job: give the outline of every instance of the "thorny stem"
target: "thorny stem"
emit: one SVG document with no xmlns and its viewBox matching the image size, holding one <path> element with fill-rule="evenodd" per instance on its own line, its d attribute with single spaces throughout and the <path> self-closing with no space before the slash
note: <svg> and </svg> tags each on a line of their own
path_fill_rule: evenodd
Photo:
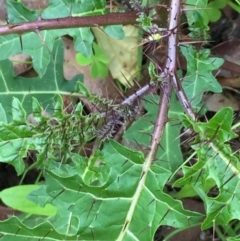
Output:
<svg viewBox="0 0 240 241">
<path fill-rule="evenodd" d="M 172 0 L 170 6 L 170 16 L 168 30 L 171 31 L 169 35 L 167 53 L 169 57 L 166 62 L 165 68 L 162 74 L 162 76 L 164 79 L 163 83 L 159 83 L 161 90 L 161 97 L 157 119 L 152 136 L 151 145 L 149 153 L 143 165 L 141 177 L 136 190 L 130 206 L 127 215 L 125 223 L 121 232 L 116 240 L 118 241 L 123 240 L 125 236 L 132 219 L 135 208 L 140 197 L 141 193 L 146 181 L 147 175 L 153 160 L 154 160 L 157 152 L 167 119 L 168 115 L 169 105 L 172 89 L 172 85 L 171 80 L 174 75 L 176 67 L 177 45 L 177 32 L 172 30 L 177 29 L 179 16 L 180 16 L 180 4 L 181 4 L 179 0 Z"/>
<path fill-rule="evenodd" d="M 69 17 L 57 19 L 40 19 L 35 21 L 23 23 L 12 24 L 0 26 L 0 35 L 15 34 L 21 34 L 34 31 L 34 32 L 38 33 L 43 30 L 58 29 L 83 27 L 102 26 L 118 24 L 132 24 L 136 23 L 137 12 L 129 12 L 125 13 L 112 13 L 104 15 L 97 16 L 75 17 Z M 180 12 L 180 3 L 177 5 L 169 7 L 170 13 L 173 17 L 169 22 L 169 29 L 170 34 L 168 46 L 170 46 L 168 49 L 168 60 L 166 64 L 166 68 L 164 72 L 166 74 L 164 78 L 166 78 L 167 82 L 171 81 L 180 102 L 188 115 L 195 119 L 194 113 L 184 92 L 180 82 L 176 75 L 176 57 L 177 35 L 176 35 L 178 24 L 178 20 Z M 224 61 L 223 67 L 239 74 L 240 68 L 236 65 L 228 61 Z M 147 85 L 139 90 L 140 94 L 141 95 L 148 91 L 151 86 Z M 129 98 L 121 105 L 127 104 L 131 101 L 131 104 L 138 95 L 138 94 Z M 172 69 L 167 70 L 169 64 L 170 68 L 171 62 L 174 65 Z M 176 11 L 177 7 L 179 9 Z"/>
<path fill-rule="evenodd" d="M 178 42 L 177 29 L 180 15 L 181 11 L 181 2 L 178 0 L 172 0 L 170 7 L 170 16 L 168 29 L 169 33 L 167 53 L 168 57 L 166 61 L 165 68 L 161 75 L 163 82 L 159 83 L 161 91 L 161 101 L 160 99 L 158 114 L 153 134 L 152 133 L 151 145 L 147 160 L 145 165 L 149 165 L 154 160 L 157 151 L 159 147 L 160 141 L 162 137 L 165 125 L 168 117 L 169 103 L 171 96 L 172 91 L 172 87 L 174 88 L 179 100 L 184 108 L 187 114 L 195 119 L 195 115 L 182 88 L 181 84 L 177 78 L 176 74 L 177 62 L 177 50 Z M 129 97 L 120 104 L 119 106 L 130 105 L 140 96 L 141 96 L 150 90 L 153 86 L 150 84 L 148 84 Z M 106 113 L 102 113 L 102 117 L 106 115 Z"/>
<path fill-rule="evenodd" d="M 195 115 L 182 87 L 181 83 L 178 78 L 176 74 L 176 69 L 177 69 L 176 65 L 177 61 L 177 54 L 178 38 L 177 33 L 179 20 L 181 9 L 181 1 L 173 1 L 173 2 L 169 9 L 171 18 L 170 19 L 168 31 L 173 31 L 168 40 L 168 59 L 166 64 L 165 71 L 166 75 L 170 77 L 170 80 L 177 96 L 178 96 L 178 99 L 182 105 L 188 115 L 195 119 Z"/>
<path fill-rule="evenodd" d="M 137 12 L 127 12 L 125 13 L 111 13 L 103 15 L 97 16 L 75 17 L 70 17 L 55 19 L 42 19 L 35 21 L 23 23 L 12 24 L 8 25 L 0 26 L 0 35 L 14 34 L 20 34 L 28 32 L 33 32 L 45 30 L 55 29 L 74 28 L 85 27 L 102 26 L 111 25 L 124 24 L 122 25 L 129 24 L 136 24 Z"/>
<path fill-rule="evenodd" d="M 163 81 L 160 86 L 161 90 L 161 97 L 159 105 L 159 109 L 157 119 L 155 125 L 154 131 L 152 135 L 151 145 L 151 149 L 148 156 L 147 161 L 152 162 L 154 159 L 160 143 L 168 116 L 169 104 L 170 99 L 172 90 L 172 80 L 175 74 L 177 60 L 177 30 L 180 12 L 181 1 L 177 0 L 172 0 L 169 9 L 170 9 L 170 13 L 168 30 L 170 33 L 168 40 L 167 55 L 168 57 L 166 61 L 165 68 L 162 74 Z"/>
</svg>

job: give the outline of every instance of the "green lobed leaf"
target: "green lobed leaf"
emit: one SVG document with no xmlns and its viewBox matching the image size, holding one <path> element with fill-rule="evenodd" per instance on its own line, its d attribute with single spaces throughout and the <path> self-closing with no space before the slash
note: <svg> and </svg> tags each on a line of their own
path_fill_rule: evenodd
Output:
<svg viewBox="0 0 240 241">
<path fill-rule="evenodd" d="M 66 80 L 63 73 L 63 55 L 64 47 L 61 38 L 55 42 L 52 58 L 50 63 L 46 72 L 42 78 L 37 77 L 33 78 L 14 77 L 12 76 L 13 72 L 12 66 L 10 60 L 4 60 L 0 62 L 0 69 L 1 73 L 0 78 L 0 103 L 4 106 L 9 122 L 12 118 L 11 111 L 11 103 L 14 97 L 19 99 L 27 113 L 31 113 L 32 107 L 32 97 L 37 98 L 44 108 L 49 108 L 44 110 L 46 111 L 53 112 L 54 100 L 54 96 L 58 94 L 62 94 L 69 95 L 75 90 L 76 81 L 80 80 L 81 81 L 83 80 L 83 76 L 79 75 L 75 77 L 70 81 Z M 14 112 L 16 116 L 19 112 Z M 20 106 L 15 109 L 19 110 Z"/>
<path fill-rule="evenodd" d="M 90 28 L 79 28 L 77 29 L 73 29 L 68 31 L 67 34 L 73 36 L 74 40 L 74 46 L 75 50 L 79 52 L 85 56 L 86 57 L 90 57 L 92 54 L 92 46 L 94 38 L 94 37 L 91 31 L 90 32 Z"/>
<path fill-rule="evenodd" d="M 194 126 L 194 130 L 198 133 L 200 134 L 200 138 L 205 138 L 210 140 L 214 138 L 215 139 L 216 139 L 218 143 L 225 143 L 225 142 L 237 137 L 237 136 L 231 129 L 233 118 L 233 112 L 232 108 L 228 107 L 220 110 L 215 114 L 213 118 L 212 118 L 206 123 L 199 123 L 195 125 Z"/>
<path fill-rule="evenodd" d="M 82 16 L 91 15 L 102 14 L 106 5 L 106 1 L 104 0 L 82 0 L 81 2 L 77 2 L 70 0 L 50 0 L 47 8 L 43 10 L 42 14 L 42 18 L 47 19 L 48 19 L 73 16 Z"/>
<path fill-rule="evenodd" d="M 13 55 L 20 53 L 25 53 L 30 55 L 33 60 L 33 67 L 41 78 L 45 74 L 47 67 L 51 59 L 52 50 L 54 41 L 58 36 L 69 35 L 74 38 L 74 48 L 84 56 L 88 58 L 92 55 L 92 44 L 94 38 L 89 28 L 77 28 L 75 29 L 51 30 L 45 31 L 41 31 L 38 33 L 30 33 L 22 34 L 21 38 L 17 35 L 0 36 L 0 50 L 2 54 L 0 60 L 4 60 L 7 59 Z M 48 7 L 42 12 L 41 17 L 46 18 L 68 17 L 72 12 L 72 16 L 88 14 L 92 12 L 94 15 L 96 10 L 99 15 L 99 10 L 104 8 L 106 4 L 105 0 L 93 1 L 82 1 L 81 4 L 73 2 L 69 0 L 58 0 L 56 1 L 50 1 Z M 14 23 L 25 21 L 32 21 L 37 19 L 38 15 L 38 11 L 29 10 L 20 2 L 8 1 L 8 7 L 9 19 Z M 106 32 L 116 38 L 121 39 L 125 36 L 121 26 L 117 26 L 112 26 L 106 27 Z M 103 73 L 106 73 L 105 67 Z"/>
<path fill-rule="evenodd" d="M 218 93 L 222 91 L 221 86 L 211 72 L 215 69 L 219 68 L 223 64 L 223 60 L 219 58 L 209 58 L 210 51 L 205 49 L 197 52 L 195 48 L 191 45 L 181 46 L 181 51 L 187 60 L 187 73 L 182 82 L 184 90 L 186 94 L 188 99 L 191 100 L 191 106 L 197 106 L 200 102 L 202 98 L 203 93 L 207 91 L 217 92 Z"/>
<path fill-rule="evenodd" d="M 18 2 L 11 0 L 9 0 L 5 3 L 7 3 L 8 15 L 8 21 L 11 23 L 15 23 L 24 22 L 33 21 L 37 20 L 38 16 L 38 12 L 34 10 L 30 10 L 25 7 L 22 3 L 23 2 Z"/>
<path fill-rule="evenodd" d="M 50 0 L 47 8 L 42 11 L 41 17 L 44 19 L 52 19 L 65 17 L 69 17 L 71 13 L 71 7 L 72 5 L 71 1 L 67 0 Z"/>
<path fill-rule="evenodd" d="M 208 32 L 209 34 L 209 29 L 208 22 L 209 24 L 208 9 L 208 0 L 201 0 L 197 1 L 191 0 L 187 0 L 186 3 L 186 14 L 190 31 L 189 36 L 194 39 L 198 41 L 199 41 L 199 39 L 203 40 L 207 40 L 210 38 Z"/>
<path fill-rule="evenodd" d="M 14 118 L 14 122 L 6 123 L 0 122 L 0 146 L 5 147 L 0 149 L 0 161 L 3 162 L 8 163 L 14 166 L 18 174 L 21 174 L 24 170 L 25 165 L 23 159 L 26 157 L 29 150 L 35 150 L 37 153 L 37 159 L 36 166 L 47 167 L 53 161 L 57 162 L 60 165 L 68 160 L 72 157 L 73 153 L 76 148 L 80 151 L 85 144 L 96 136 L 97 128 L 102 125 L 97 114 L 92 114 L 88 116 L 83 114 L 83 107 L 81 102 L 76 105 L 74 113 L 66 113 L 62 98 L 59 94 L 55 100 L 55 102 L 52 115 L 47 114 L 37 99 L 33 97 L 32 104 L 32 120 L 30 124 L 26 117 L 26 113 L 18 99 L 14 98 L 12 112 Z M 85 93 L 85 91 L 80 84 L 78 89 L 82 89 Z"/>
<path fill-rule="evenodd" d="M 20 36 L 16 34 L 12 34 L 4 36 L 0 36 L 0 49 L 1 53 L 0 60 L 5 60 L 12 56 L 16 54 L 23 53 L 30 55 L 32 58 L 34 68 L 41 78 L 44 75 L 51 60 L 52 56 L 53 47 L 55 40 L 58 36 L 64 35 L 65 31 L 63 30 L 43 30 L 39 34 L 35 33 L 27 33 L 22 35 L 20 40 Z"/>
<path fill-rule="evenodd" d="M 186 9 L 189 9 L 189 11 L 186 11 L 187 19 L 188 19 L 188 23 L 191 27 L 192 24 L 199 23 L 201 24 L 201 27 L 204 27 L 204 25 L 208 24 L 208 19 L 206 9 L 207 9 L 208 1 L 209 0 L 198 0 L 197 2 L 194 0 L 187 0 L 186 3 Z M 202 21 L 203 20 L 205 21 Z"/>
<path fill-rule="evenodd" d="M 47 192 L 52 198 L 51 203 L 58 208 L 58 214 L 52 222 L 55 229 L 67 237 L 71 234 L 78 233 L 82 240 L 93 240 L 95 236 L 99 240 L 152 240 L 157 228 L 162 225 L 167 225 L 177 227 L 185 227 L 199 221 L 202 216 L 196 213 L 184 210 L 180 201 L 175 200 L 163 192 L 163 188 L 168 179 L 171 174 L 168 170 L 155 165 L 150 166 L 148 170 L 142 152 L 134 152 L 113 141 L 108 141 L 105 145 L 101 155 L 98 154 L 96 159 L 86 160 L 84 165 L 79 160 L 74 175 L 68 172 L 72 167 L 67 164 L 65 166 L 65 175 L 50 171 L 46 172 L 46 180 Z M 81 172 L 78 171 L 79 165 L 82 165 Z M 99 173 L 105 174 L 99 176 Z M 71 229 L 68 228 L 71 223 Z M 89 172 L 92 174 L 88 177 Z"/>
<path fill-rule="evenodd" d="M 52 51 L 54 42 L 56 38 L 65 35 L 71 35 L 74 39 L 74 44 L 75 50 L 82 53 L 86 57 L 90 57 L 92 54 L 92 43 L 94 38 L 89 28 L 78 28 L 74 29 L 50 30 L 45 31 L 26 33 L 21 35 L 13 34 L 4 36 L 0 36 L 0 49 L 1 53 L 0 60 L 5 60 L 14 55 L 21 53 L 29 54 L 32 58 L 34 68 L 41 78 L 45 73 L 48 65 L 51 60 L 52 56 Z M 36 20 L 38 16 L 38 11 L 27 10 L 22 3 L 13 1 L 8 1 L 8 7 L 9 19 L 14 23 L 30 21 Z M 69 6 L 69 10 L 66 10 L 69 17 L 72 1 L 65 1 L 59 0 L 57 1 L 53 1 L 53 6 L 50 4 L 46 11 L 50 8 L 49 13 L 54 14 L 52 15 L 55 19 L 60 13 L 61 17 L 66 17 L 63 10 L 61 6 Z M 57 16 L 53 10 L 53 8 L 57 12 Z M 51 17 L 47 15 L 47 19 Z M 74 3 L 75 6 L 77 3 Z M 44 9 L 43 14 L 44 15 Z"/>
<path fill-rule="evenodd" d="M 72 16 L 92 15 L 96 15 L 103 14 L 105 11 L 106 4 L 106 0 L 82 0 L 81 3 L 82 4 L 74 3 L 73 2 L 73 7 Z"/>
<path fill-rule="evenodd" d="M 191 122 L 194 130 L 199 133 L 192 144 L 192 148 L 196 150 L 198 159 L 198 161 L 193 165 L 191 167 L 187 166 L 183 168 L 184 177 L 175 182 L 175 186 L 190 185 L 192 186 L 205 203 L 207 216 L 202 225 L 203 229 L 210 228 L 213 224 L 228 224 L 233 219 L 239 219 L 240 215 L 238 204 L 240 200 L 240 195 L 238 189 L 240 181 L 239 177 L 240 169 L 238 157 L 233 153 L 229 145 L 227 142 L 237 136 L 231 129 L 231 125 L 233 120 L 233 112 L 231 108 L 227 107 L 222 109 L 207 123 L 197 123 L 188 119 L 189 124 Z M 220 193 L 216 197 L 212 197 L 203 191 L 207 185 L 209 190 L 208 182 L 211 180 L 212 186 L 216 185 Z"/>
<path fill-rule="evenodd" d="M 17 236 L 17 241 L 27 241 L 25 240 L 37 241 L 41 240 L 44 236 L 44 240 L 49 241 L 69 240 L 73 241 L 74 240 L 78 240 L 79 236 L 77 235 L 68 237 L 60 233 L 54 229 L 50 222 L 45 222 L 38 225 L 33 224 L 31 228 L 22 223 L 22 221 L 18 220 L 20 219 L 14 216 L 4 221 L 0 222 L 0 240 L 3 241 L 15 241 Z"/>
</svg>

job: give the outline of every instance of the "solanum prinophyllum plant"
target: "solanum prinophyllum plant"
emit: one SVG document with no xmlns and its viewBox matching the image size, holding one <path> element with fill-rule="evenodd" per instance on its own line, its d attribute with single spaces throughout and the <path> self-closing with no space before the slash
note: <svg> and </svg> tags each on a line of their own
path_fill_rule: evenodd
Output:
<svg viewBox="0 0 240 241">
<path fill-rule="evenodd" d="M 181 229 L 187 229 L 198 224 L 204 230 L 221 224 L 228 225 L 231 221 L 240 219 L 239 202 L 239 153 L 232 151 L 229 142 L 238 136 L 235 131 L 239 124 L 233 125 L 233 110 L 229 107 L 221 109 L 208 121 L 201 122 L 198 117 L 203 113 L 202 98 L 205 91 L 222 92 L 221 87 L 211 72 L 223 64 L 223 59 L 210 57 L 210 51 L 204 48 L 200 49 L 180 41 L 181 16 L 187 20 L 189 27 L 189 36 L 193 39 L 201 32 L 203 40 L 207 40 L 209 17 L 208 0 L 197 1 L 187 0 L 183 2 L 172 0 L 168 2 L 152 0 L 111 1 L 97 0 L 88 1 L 50 0 L 44 8 L 34 10 L 28 8 L 20 1 L 8 0 L 7 5 L 8 16 L 6 23 L 0 27 L 0 83 L 1 120 L 0 125 L 0 160 L 14 167 L 18 175 L 28 172 L 25 161 L 30 152 L 34 152 L 36 159 L 31 167 L 41 171 L 43 181 L 30 185 L 21 185 L 9 188 L 1 192 L 2 201 L 7 205 L 23 212 L 38 216 L 12 216 L 8 219 L 0 222 L 0 240 L 95 240 L 153 240 L 157 230 L 166 225 Z M 96 95 L 85 85 L 88 77 L 80 73 L 68 81 L 63 72 L 64 53 L 65 49 L 62 37 L 67 35 L 73 39 L 77 62 L 82 65 L 89 66 L 92 77 L 104 78 L 110 73 L 118 79 L 118 85 L 124 99 L 112 99 L 107 95 Z M 28 54 L 38 77 L 28 78 L 14 75 L 11 57 L 20 53 Z M 180 198 L 198 196 L 203 201 L 205 208 L 204 214 L 184 209 Z M 188 143 L 191 149 L 190 155 L 182 155 L 180 136 L 187 130 L 191 133 Z M 187 61 L 187 70 L 182 72 L 177 63 L 180 53 Z M 140 85 L 142 76 L 138 71 L 147 68 L 149 79 L 144 85 Z M 135 39 L 130 43 L 134 46 L 127 50 L 131 36 L 126 29 L 126 25 L 132 25 Z M 124 90 L 134 85 L 138 87 L 130 95 L 126 96 Z M 219 192 L 216 197 L 209 196 L 207 191 L 217 187 Z M 164 61 L 158 63 L 159 50 L 164 47 Z M 93 142 L 90 155 L 84 155 L 85 146 Z M 166 22 L 161 18 L 159 9 L 167 9 Z M 71 99 L 71 108 L 67 106 L 64 97 Z M 120 51 L 114 49 L 120 43 L 124 45 Z M 150 46 L 151 55 L 145 51 L 145 46 Z M 174 193 L 169 193 L 169 186 L 176 188 Z M 146 66 L 141 65 L 143 58 L 148 60 Z M 116 62 L 123 68 L 113 67 Z M 239 240 L 233 236 L 227 240 Z M 112 54 L 115 50 L 118 54 Z"/>
</svg>

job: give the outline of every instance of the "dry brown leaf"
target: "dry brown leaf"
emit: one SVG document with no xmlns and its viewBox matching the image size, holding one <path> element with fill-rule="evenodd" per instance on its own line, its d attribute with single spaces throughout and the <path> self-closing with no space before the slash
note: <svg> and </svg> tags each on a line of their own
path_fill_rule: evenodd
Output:
<svg viewBox="0 0 240 241">
<path fill-rule="evenodd" d="M 204 103 L 205 103 L 208 108 L 209 111 L 217 112 L 219 110 L 225 107 L 233 107 L 231 108 L 235 111 L 238 111 L 239 109 L 239 102 L 229 93 L 225 94 L 221 93 L 217 93 L 213 94 L 208 94 L 204 95 L 203 102 Z"/>
<path fill-rule="evenodd" d="M 10 59 L 13 63 L 14 71 L 15 75 L 21 75 L 23 74 L 31 68 L 32 68 L 32 64 L 30 63 L 32 60 L 30 56 L 25 54 L 17 54 L 19 55 L 15 55 L 11 57 L 10 58 Z"/>
<path fill-rule="evenodd" d="M 228 86 L 234 88 L 240 88 L 240 77 L 229 77 L 227 78 L 219 76 L 218 75 L 217 79 L 219 83 L 223 86 Z"/>
<path fill-rule="evenodd" d="M 125 33 L 125 37 L 123 40 L 119 40 L 109 37 L 102 29 L 98 28 L 91 28 L 97 40 L 98 44 L 103 52 L 110 60 L 108 67 L 114 79 L 118 79 L 122 84 L 126 86 L 133 85 L 132 79 L 138 71 L 138 47 L 137 49 L 138 41 L 138 28 L 131 25 L 126 25 L 128 26 L 123 26 L 123 30 Z"/>
<path fill-rule="evenodd" d="M 240 40 L 236 40 L 232 41 L 226 41 L 222 43 L 219 44 L 211 49 L 211 53 L 215 55 L 214 56 L 223 58 L 231 62 L 233 62 L 237 64 L 240 62 Z"/>
<path fill-rule="evenodd" d="M 49 0 L 36 0 L 38 1 L 34 0 L 22 0 L 22 1 L 27 8 L 34 9 L 42 9 L 47 7 L 49 3 Z"/>
<path fill-rule="evenodd" d="M 213 47 L 211 51 L 214 56 L 223 58 L 228 61 L 238 64 L 240 63 L 240 40 L 235 40 L 231 41 L 226 41 L 217 45 L 218 46 Z M 222 86 L 226 86 L 236 88 L 240 88 L 240 84 L 239 77 L 238 75 L 227 70 L 220 68 L 221 69 L 214 73 L 217 75 L 216 77 L 218 81 Z"/>
</svg>

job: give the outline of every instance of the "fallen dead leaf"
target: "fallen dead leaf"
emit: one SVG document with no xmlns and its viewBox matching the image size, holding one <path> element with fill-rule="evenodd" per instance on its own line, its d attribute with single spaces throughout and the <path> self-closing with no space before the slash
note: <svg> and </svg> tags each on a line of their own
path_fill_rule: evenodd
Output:
<svg viewBox="0 0 240 241">
<path fill-rule="evenodd" d="M 228 86 L 234 88 L 240 88 L 240 77 L 227 77 L 229 78 L 218 76 L 217 78 L 219 83 L 223 86 Z"/>
<path fill-rule="evenodd" d="M 226 93 L 221 93 L 209 94 L 205 94 L 203 99 L 203 103 L 205 103 L 208 108 L 209 112 L 210 111 L 216 112 L 222 108 L 227 106 L 232 108 L 234 111 L 238 111 L 239 109 L 239 103 L 233 96 L 230 92 Z"/>
<path fill-rule="evenodd" d="M 15 55 L 11 57 L 10 58 L 10 59 L 13 63 L 14 71 L 15 75 L 20 75 L 24 74 L 24 73 L 32 68 L 31 60 L 32 62 L 32 60 L 30 56 L 25 54 L 17 54 L 19 55 Z"/>
<path fill-rule="evenodd" d="M 41 0 L 35 1 L 37 0 L 22 0 L 22 1 L 27 8 L 34 9 L 42 9 L 47 7 L 49 3 L 49 0 Z"/>
<path fill-rule="evenodd" d="M 223 58 L 227 60 L 236 64 L 240 64 L 240 40 L 236 40 L 232 41 L 226 41 L 215 46 L 211 51 L 214 56 Z M 235 88 L 240 88 L 240 85 L 239 76 L 227 70 L 221 69 L 216 72 L 217 76 L 216 77 L 221 85 L 223 86 L 227 86 Z"/>
<path fill-rule="evenodd" d="M 103 52 L 110 60 L 109 64 L 108 66 L 113 78 L 119 80 L 123 85 L 128 86 L 132 86 L 133 84 L 132 78 L 137 75 L 138 69 L 138 47 L 137 49 L 138 41 L 138 29 L 132 25 L 123 26 L 123 30 L 125 33 L 125 37 L 123 40 L 119 40 L 109 37 L 102 29 L 98 28 L 91 28 L 97 40 L 98 44 Z"/>
</svg>

